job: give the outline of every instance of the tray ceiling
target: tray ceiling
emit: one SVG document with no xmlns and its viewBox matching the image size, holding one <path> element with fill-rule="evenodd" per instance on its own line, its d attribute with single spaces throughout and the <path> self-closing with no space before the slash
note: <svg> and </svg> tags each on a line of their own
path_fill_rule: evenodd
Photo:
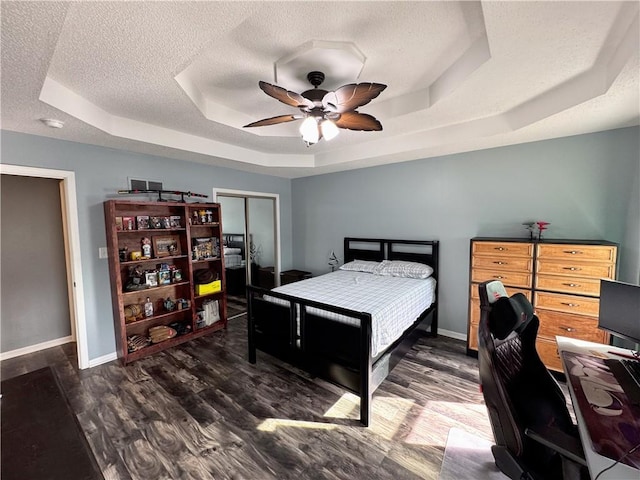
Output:
<svg viewBox="0 0 640 480">
<path fill-rule="evenodd" d="M 267 2 L 2 2 L 2 129 L 294 178 L 304 176 L 638 125 L 640 117 L 639 2 Z M 306 147 L 298 132 L 299 122 L 243 130 L 242 125 L 264 118 L 298 111 L 265 95 L 258 87 L 259 79 L 298 92 L 310 88 L 305 79 L 309 70 L 321 70 L 327 75 L 322 87 L 330 91 L 346 83 L 379 82 L 389 86 L 378 98 L 358 110 L 375 116 L 383 123 L 383 132 L 355 132 L 342 130 L 336 139 Z M 51 129 L 39 121 L 43 117 L 65 121 L 64 129 Z"/>
</svg>

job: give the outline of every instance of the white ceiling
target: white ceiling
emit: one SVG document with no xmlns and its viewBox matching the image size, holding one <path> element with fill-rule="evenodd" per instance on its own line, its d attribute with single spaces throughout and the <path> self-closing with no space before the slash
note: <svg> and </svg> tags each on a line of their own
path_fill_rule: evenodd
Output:
<svg viewBox="0 0 640 480">
<path fill-rule="evenodd" d="M 640 121 L 639 2 L 503 2 L 406 1 L 384 2 L 219 2 L 27 2 L 2 0 L 1 125 L 4 129 L 292 178 L 637 125 Z M 332 90 L 345 83 L 378 82 L 389 86 L 378 98 L 358 110 L 376 116 L 384 126 L 383 132 L 355 132 L 342 130 L 337 139 L 306 148 L 297 131 L 299 122 L 243 130 L 247 122 L 298 111 L 264 94 L 258 87 L 259 79 L 298 92 L 310 87 L 304 78 L 310 69 L 325 71 L 324 89 Z M 49 129 L 38 120 L 42 118 L 55 118 L 66 122 L 63 129 Z M 353 66 L 348 58 L 359 57 Z"/>
</svg>

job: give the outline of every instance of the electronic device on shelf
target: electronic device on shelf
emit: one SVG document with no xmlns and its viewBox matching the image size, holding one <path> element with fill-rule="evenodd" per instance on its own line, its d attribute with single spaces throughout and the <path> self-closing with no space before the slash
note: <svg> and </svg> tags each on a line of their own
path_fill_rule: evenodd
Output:
<svg viewBox="0 0 640 480">
<path fill-rule="evenodd" d="M 601 280 L 600 299 L 598 323 L 598 327 L 616 336 L 636 343 L 636 349 L 640 343 L 640 286 L 616 281 Z M 640 406 L 640 352 L 634 351 L 626 358 L 614 358 L 604 361 L 617 380 L 632 404 Z"/>
</svg>

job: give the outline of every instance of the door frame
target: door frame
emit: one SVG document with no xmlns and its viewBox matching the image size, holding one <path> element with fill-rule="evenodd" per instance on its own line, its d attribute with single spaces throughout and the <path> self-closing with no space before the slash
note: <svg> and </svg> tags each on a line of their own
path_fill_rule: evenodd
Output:
<svg viewBox="0 0 640 480">
<path fill-rule="evenodd" d="M 274 284 L 278 287 L 281 268 L 281 247 L 280 243 L 281 239 L 280 224 L 280 195 L 275 193 L 248 191 L 213 187 L 213 201 L 218 203 L 218 195 L 224 196 L 241 198 L 245 199 L 245 208 L 246 210 L 246 200 L 252 198 L 258 198 L 274 200 L 274 232 L 275 236 L 274 243 L 275 254 L 274 271 Z M 246 231 L 249 220 L 248 213 L 245 209 L 245 229 Z M 247 235 L 244 239 L 248 239 Z"/>
<path fill-rule="evenodd" d="M 65 249 L 65 259 L 67 275 L 67 288 L 71 320 L 71 339 L 77 343 L 78 369 L 85 369 L 90 366 L 88 348 L 84 294 L 77 204 L 75 173 L 71 171 L 60 170 L 4 164 L 0 164 L 0 174 L 55 179 L 59 180 L 63 233 Z"/>
</svg>

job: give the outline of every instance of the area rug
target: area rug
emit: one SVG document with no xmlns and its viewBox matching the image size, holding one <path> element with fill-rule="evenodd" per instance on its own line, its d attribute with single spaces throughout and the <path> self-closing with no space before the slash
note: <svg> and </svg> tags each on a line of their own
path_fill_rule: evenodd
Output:
<svg viewBox="0 0 640 480">
<path fill-rule="evenodd" d="M 82 431 L 64 393 L 61 389 L 54 372 L 48 367 L 3 381 L 0 383 L 2 412 L 1 419 L 1 480 L 58 480 L 97 480 L 103 477 Z"/>
<path fill-rule="evenodd" d="M 493 456 L 490 449 L 492 443 L 456 427 L 450 429 L 447 440 L 444 456 L 440 473 L 439 480 L 455 480 L 472 479 L 495 480 L 508 480 L 508 477 L 500 472 L 495 465 Z"/>
</svg>

